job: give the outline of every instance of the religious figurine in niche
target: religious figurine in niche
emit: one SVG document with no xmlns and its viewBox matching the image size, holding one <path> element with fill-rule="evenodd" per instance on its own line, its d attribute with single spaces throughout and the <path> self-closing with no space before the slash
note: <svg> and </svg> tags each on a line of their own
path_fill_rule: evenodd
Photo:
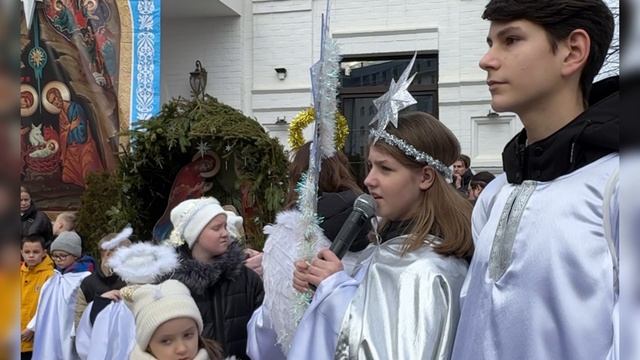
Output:
<svg viewBox="0 0 640 360">
<path fill-rule="evenodd" d="M 68 89 L 63 83 L 52 81 L 46 85 L 43 92 L 45 96 L 44 106 L 50 113 L 58 115 L 59 127 L 59 146 L 62 163 L 62 181 L 85 187 L 87 175 L 90 173 L 105 170 L 97 150 L 91 131 L 89 118 L 81 104 L 72 100 Z"/>
<path fill-rule="evenodd" d="M 170 213 L 172 209 L 184 200 L 199 198 L 212 189 L 213 185 L 209 180 L 219 172 L 221 164 L 220 157 L 212 151 L 208 151 L 203 154 L 199 152 L 192 159 L 192 161 L 181 168 L 175 178 L 170 192 L 167 205 L 163 214 L 153 228 L 153 241 L 161 241 L 167 239 L 173 227 L 170 218 Z"/>
</svg>

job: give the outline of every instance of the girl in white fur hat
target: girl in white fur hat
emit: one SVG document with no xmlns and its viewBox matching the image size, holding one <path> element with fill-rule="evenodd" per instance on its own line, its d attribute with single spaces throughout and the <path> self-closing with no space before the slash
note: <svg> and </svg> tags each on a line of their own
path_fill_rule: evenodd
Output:
<svg viewBox="0 0 640 360">
<path fill-rule="evenodd" d="M 169 277 L 180 281 L 188 287 L 199 309 L 203 319 L 203 336 L 220 343 L 226 356 L 234 355 L 242 359 L 246 359 L 247 324 L 255 309 L 261 305 L 264 294 L 262 281 L 256 273 L 244 265 L 245 255 L 240 245 L 230 237 L 227 222 L 231 213 L 226 212 L 214 197 L 185 200 L 171 211 L 171 218 L 174 228 L 167 243 L 177 248 L 180 258 L 180 265 Z"/>
<path fill-rule="evenodd" d="M 120 291 L 135 316 L 136 330 L 136 344 L 130 356 L 130 360 L 217 360 L 222 358 L 221 348 L 216 343 L 202 339 L 203 322 L 198 308 L 185 285 L 175 280 L 167 280 L 157 285 L 127 286 Z"/>
</svg>

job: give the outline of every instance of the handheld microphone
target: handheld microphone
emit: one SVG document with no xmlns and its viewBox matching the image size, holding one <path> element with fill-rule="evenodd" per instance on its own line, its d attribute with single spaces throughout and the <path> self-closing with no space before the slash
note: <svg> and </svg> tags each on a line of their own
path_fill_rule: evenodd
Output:
<svg viewBox="0 0 640 360">
<path fill-rule="evenodd" d="M 375 215 L 376 205 L 374 198 L 368 194 L 361 194 L 354 202 L 352 211 L 342 226 L 332 243 L 329 249 L 340 259 L 344 256 L 363 227 L 368 225 L 368 221 Z M 317 290 L 316 286 L 312 284 L 309 284 L 309 288 L 313 291 Z"/>
<path fill-rule="evenodd" d="M 351 246 L 353 242 L 362 229 L 363 226 L 367 226 L 370 219 L 375 216 L 376 208 L 376 204 L 374 198 L 368 194 L 361 194 L 354 202 L 352 211 L 344 223 L 330 246 L 330 250 L 335 253 L 338 258 L 341 259 Z"/>
</svg>

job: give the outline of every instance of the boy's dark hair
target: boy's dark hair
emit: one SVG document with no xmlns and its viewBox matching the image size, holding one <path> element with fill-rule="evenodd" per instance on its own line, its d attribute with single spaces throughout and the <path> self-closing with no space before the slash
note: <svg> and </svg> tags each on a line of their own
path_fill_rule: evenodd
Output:
<svg viewBox="0 0 640 360">
<path fill-rule="evenodd" d="M 469 168 L 470 166 L 471 161 L 470 157 L 464 154 L 460 154 L 460 155 L 457 160 L 458 161 L 462 161 L 465 165 L 466 168 Z"/>
<path fill-rule="evenodd" d="M 614 27 L 614 20 L 611 10 L 602 0 L 490 0 L 482 15 L 483 19 L 491 21 L 504 22 L 520 20 L 528 20 L 544 28 L 548 35 L 553 53 L 557 48 L 557 42 L 568 37 L 571 32 L 577 29 L 584 29 L 588 34 L 591 41 L 589 56 L 580 77 L 580 87 L 584 100 L 588 99 L 589 94 L 593 80 L 600 70 L 603 64 L 613 37 Z"/>
<path fill-rule="evenodd" d="M 34 234 L 35 235 L 30 235 L 22 237 L 22 244 L 24 244 L 28 242 L 33 243 L 37 242 L 41 244 L 43 249 L 47 249 L 45 244 L 46 242 L 44 237 L 40 235 Z"/>
<path fill-rule="evenodd" d="M 474 175 L 471 179 L 470 186 L 473 188 L 479 186 L 484 189 L 488 183 L 495 179 L 495 175 L 491 173 L 486 171 L 482 171 Z"/>
</svg>

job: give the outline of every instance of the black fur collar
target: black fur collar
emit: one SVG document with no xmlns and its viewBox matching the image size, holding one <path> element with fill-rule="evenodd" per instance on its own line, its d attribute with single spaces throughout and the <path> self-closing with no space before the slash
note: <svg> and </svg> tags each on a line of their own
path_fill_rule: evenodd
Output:
<svg viewBox="0 0 640 360">
<path fill-rule="evenodd" d="M 240 273 L 244 265 L 245 255 L 239 244 L 234 240 L 229 246 L 227 252 L 220 256 L 215 258 L 209 263 L 203 263 L 194 259 L 188 254 L 183 254 L 179 268 L 174 271 L 170 278 L 180 281 L 188 287 L 193 294 L 203 294 L 207 289 L 216 284 L 219 280 L 224 279 L 234 280 Z"/>
</svg>

